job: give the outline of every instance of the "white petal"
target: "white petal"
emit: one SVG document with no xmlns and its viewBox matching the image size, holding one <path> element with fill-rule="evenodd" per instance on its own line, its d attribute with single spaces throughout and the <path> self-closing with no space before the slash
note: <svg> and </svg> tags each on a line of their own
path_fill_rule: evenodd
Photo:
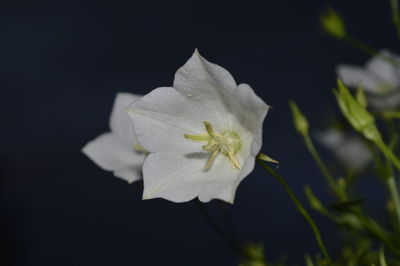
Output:
<svg viewBox="0 0 400 266">
<path fill-rule="evenodd" d="M 383 111 L 392 110 L 397 110 L 400 105 L 400 90 L 398 89 L 396 90 L 388 93 L 384 95 L 368 96 L 368 100 L 371 106 L 372 107 L 377 110 L 385 110 Z"/>
<path fill-rule="evenodd" d="M 109 171 L 113 171 L 115 176 L 122 178 L 130 183 L 137 180 L 141 179 L 141 167 L 143 163 L 145 155 L 141 153 L 136 153 L 133 149 L 132 145 L 128 145 L 123 141 L 114 133 L 105 133 L 86 144 L 82 150 L 83 153 L 87 156 L 101 168 Z"/>
<path fill-rule="evenodd" d="M 372 156 L 369 150 L 365 144 L 361 140 L 354 137 L 349 137 L 341 146 L 336 149 L 336 155 L 342 162 L 347 168 L 354 169 L 361 169 L 365 168 L 368 163 L 372 161 Z"/>
<path fill-rule="evenodd" d="M 338 130 L 334 129 L 329 129 L 329 130 L 318 132 L 316 134 L 316 138 L 318 142 L 319 142 L 328 148 L 334 148 L 340 146 L 343 141 L 343 139 L 344 135 Z"/>
<path fill-rule="evenodd" d="M 394 55 L 387 51 L 383 50 L 379 54 L 375 56 L 367 63 L 366 67 L 370 72 L 374 74 L 381 79 L 381 81 L 396 88 L 399 84 L 398 85 L 399 78 L 398 74 L 398 69 L 388 60 L 398 61 L 396 62 L 400 63 L 400 61 L 398 57 Z"/>
<path fill-rule="evenodd" d="M 337 74 L 339 78 L 343 80 L 346 85 L 355 88 L 360 86 L 366 91 L 372 93 L 378 93 L 378 86 L 381 80 L 374 75 L 374 74 L 367 71 L 362 68 L 358 67 L 344 65 L 340 65 L 337 69 Z"/>
<path fill-rule="evenodd" d="M 229 72 L 220 66 L 209 62 L 200 55 L 196 49 L 191 58 L 176 72 L 173 87 L 183 94 L 190 94 L 198 100 L 202 100 L 204 96 L 208 96 L 206 100 L 223 97 L 221 94 L 227 94 L 232 93 L 236 90 L 237 86 L 235 81 Z"/>
<path fill-rule="evenodd" d="M 248 131 L 248 135 L 252 136 L 253 140 L 251 150 L 251 154 L 255 157 L 259 152 L 261 148 L 262 144 L 262 135 L 263 123 L 266 116 L 270 107 L 259 97 L 255 94 L 252 88 L 247 84 L 240 84 L 237 90 L 236 95 L 238 102 L 236 111 L 238 120 L 242 127 Z"/>
<path fill-rule="evenodd" d="M 251 156 L 247 160 L 241 168 L 240 170 L 240 174 L 235 181 L 230 183 L 228 182 L 225 184 L 220 186 L 216 186 L 207 190 L 204 190 L 199 196 L 199 200 L 203 202 L 208 202 L 214 199 L 219 199 L 232 204 L 234 203 L 235 195 L 238 187 L 241 181 L 246 177 L 253 171 L 255 164 L 255 158 Z M 220 171 L 225 171 L 221 167 Z M 229 165 L 225 165 L 227 169 Z M 222 175 L 222 173 L 219 174 Z"/>
<path fill-rule="evenodd" d="M 262 145 L 262 125 L 269 107 L 264 101 L 257 96 L 249 85 L 245 84 L 240 84 L 237 88 L 235 81 L 228 71 L 220 66 L 209 62 L 201 56 L 196 50 L 192 57 L 187 62 L 187 63 L 176 72 L 174 82 L 174 87 L 183 94 L 189 94 L 193 96 L 189 98 L 194 102 L 207 106 L 207 110 L 214 111 L 212 116 L 217 120 L 217 125 L 233 131 L 242 131 L 234 125 L 239 123 L 246 132 L 237 132 L 244 136 L 251 135 L 254 139 L 252 153 L 255 157 Z M 228 125 L 225 124 L 229 121 Z"/>
<path fill-rule="evenodd" d="M 235 191 L 241 180 L 251 171 L 254 166 L 254 160 L 252 165 L 251 160 L 244 165 L 241 169 L 234 169 L 226 157 L 222 155 L 218 155 L 209 170 L 205 171 L 204 169 L 209 153 L 200 153 L 188 155 L 184 155 L 172 153 L 155 153 L 148 156 L 143 167 L 144 181 L 144 199 L 157 198 L 163 198 L 175 202 L 186 202 L 196 197 L 205 202 L 215 198 L 223 200 L 227 202 L 233 203 Z"/>
<path fill-rule="evenodd" d="M 132 119 L 136 137 L 139 143 L 149 152 L 165 152 L 172 151 L 185 153 L 199 151 L 204 143 L 199 143 L 188 140 L 184 138 L 184 134 L 200 134 L 205 132 L 203 121 L 208 121 L 219 126 L 221 122 L 217 121 L 208 108 L 203 107 L 197 103 L 193 103 L 180 93 L 173 88 L 167 87 L 162 87 L 154 90 L 134 103 L 127 109 L 129 117 Z M 219 118 L 225 114 L 218 111 L 219 115 Z"/>
<path fill-rule="evenodd" d="M 199 54 L 197 50 L 196 50 L 190 59 L 176 72 L 173 87 L 183 95 L 187 96 L 188 101 L 192 104 L 197 104 L 201 105 L 203 109 L 207 111 L 210 117 L 213 117 L 217 124 L 223 127 L 230 126 L 225 124 L 234 113 L 234 109 L 237 108 L 237 101 L 231 101 L 236 98 L 237 84 L 231 75 L 227 70 L 220 66 L 209 62 Z"/>
<path fill-rule="evenodd" d="M 115 98 L 112 111 L 110 117 L 110 125 L 111 131 L 117 134 L 122 140 L 126 141 L 127 145 L 132 145 L 132 143 L 137 143 L 134 136 L 132 122 L 129 118 L 126 112 L 126 108 L 132 103 L 141 98 L 141 96 L 128 93 L 118 93 Z"/>
<path fill-rule="evenodd" d="M 345 166 L 350 169 L 361 169 L 365 168 L 368 163 L 372 160 L 372 156 L 368 148 L 364 142 L 359 138 L 355 136 L 349 135 L 335 129 L 331 129 L 324 132 L 318 132 L 317 136 L 317 140 L 322 144 L 328 148 L 332 150 L 337 159 Z"/>
</svg>

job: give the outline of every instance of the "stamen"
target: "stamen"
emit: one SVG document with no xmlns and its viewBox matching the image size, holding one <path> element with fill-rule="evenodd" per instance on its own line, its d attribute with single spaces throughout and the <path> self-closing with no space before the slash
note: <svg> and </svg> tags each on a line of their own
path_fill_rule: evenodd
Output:
<svg viewBox="0 0 400 266">
<path fill-rule="evenodd" d="M 189 140 L 197 142 L 203 142 L 207 141 L 207 144 L 202 146 L 203 150 L 211 152 L 210 156 L 205 167 L 205 171 L 209 169 L 217 156 L 220 153 L 224 155 L 228 158 L 232 165 L 236 169 L 240 169 L 240 164 L 235 155 L 239 151 L 241 147 L 241 143 L 239 135 L 235 132 L 226 131 L 226 132 L 219 133 L 215 133 L 210 122 L 204 121 L 204 125 L 207 133 L 203 133 L 196 135 L 184 134 L 184 137 Z"/>
<path fill-rule="evenodd" d="M 231 150 L 229 150 L 228 153 L 229 159 L 230 159 L 232 164 L 233 164 L 235 168 L 240 169 L 240 164 L 237 159 L 234 155 L 233 151 Z"/>
<path fill-rule="evenodd" d="M 184 134 L 184 136 L 186 139 L 198 142 L 208 141 L 209 139 L 209 135 L 206 133 L 201 133 L 203 134 L 196 135 Z"/>
<path fill-rule="evenodd" d="M 211 166 L 219 152 L 218 149 L 215 149 L 212 153 L 207 162 L 206 167 L 205 165 L 205 170 L 208 170 Z"/>
</svg>

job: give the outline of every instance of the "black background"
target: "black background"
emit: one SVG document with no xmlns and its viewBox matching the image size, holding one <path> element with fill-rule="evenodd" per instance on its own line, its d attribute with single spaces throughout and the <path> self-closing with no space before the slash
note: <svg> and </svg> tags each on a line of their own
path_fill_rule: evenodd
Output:
<svg viewBox="0 0 400 266">
<path fill-rule="evenodd" d="M 293 128 L 287 101 L 293 97 L 307 115 L 313 128 L 324 128 L 328 112 L 337 112 L 331 90 L 335 84 L 335 66 L 339 63 L 363 64 L 369 56 L 324 35 L 318 26 L 318 13 L 330 4 L 343 14 L 350 32 L 378 48 L 398 49 L 398 43 L 390 20 L 389 1 L 243 1 L 237 3 L 230 1 L 146 1 L 52 1 L 47 3 L 38 1 L 2 1 L 0 5 L 0 106 L 1 124 L 0 171 L 1 241 L 6 247 L 1 249 L 3 265 L 236 265 L 235 257 L 226 245 L 210 228 L 192 203 L 175 204 L 164 200 L 141 201 L 141 183 L 130 185 L 99 168 L 79 151 L 85 143 L 108 129 L 108 118 L 116 92 L 123 91 L 144 94 L 157 87 L 171 85 L 174 73 L 191 55 L 196 47 L 209 60 L 223 66 L 230 71 L 238 83 L 248 82 L 266 102 L 274 107 L 265 119 L 263 151 L 281 161 L 280 170 L 304 203 L 303 184 L 311 184 L 316 194 L 326 202 L 330 200 L 322 177 Z M 290 261 L 302 264 L 303 254 L 319 252 L 309 228 L 278 184 L 258 167 L 242 182 L 237 193 L 235 205 L 227 207 L 242 241 L 264 241 L 268 260 L 276 260 L 288 253 Z M 322 230 L 331 252 L 336 254 L 339 237 L 327 220 L 312 212 Z M 383 190 L 370 180 L 366 190 L 378 194 Z M 372 212 L 380 215 L 382 210 L 375 206 L 376 196 L 370 200 Z M 217 217 L 220 202 L 212 202 L 208 206 Z"/>
</svg>

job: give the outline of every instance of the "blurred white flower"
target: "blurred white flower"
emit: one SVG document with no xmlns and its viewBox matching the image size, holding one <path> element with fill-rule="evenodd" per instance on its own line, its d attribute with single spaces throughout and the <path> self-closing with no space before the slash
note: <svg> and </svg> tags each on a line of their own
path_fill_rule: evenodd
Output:
<svg viewBox="0 0 400 266">
<path fill-rule="evenodd" d="M 185 202 L 197 197 L 203 202 L 207 202 L 213 199 L 220 199 L 233 204 L 236 190 L 240 182 L 253 170 L 255 162 L 255 156 L 259 153 L 262 142 L 262 126 L 269 107 L 264 101 L 257 96 L 249 85 L 245 84 L 238 85 L 228 71 L 223 68 L 204 59 L 196 50 L 187 63 L 176 72 L 173 87 L 163 87 L 155 89 L 128 107 L 128 113 L 133 122 L 135 134 L 140 144 L 150 153 L 147 157 L 143 166 L 144 188 L 143 198 L 147 199 L 160 197 L 175 202 Z"/>
<path fill-rule="evenodd" d="M 393 110 L 400 106 L 400 57 L 386 50 L 382 50 L 375 56 L 371 60 L 366 63 L 365 67 L 361 67 L 345 65 L 338 65 L 337 72 L 338 76 L 347 86 L 355 88 L 362 87 L 368 95 L 368 101 L 373 108 L 380 110 Z"/>
<path fill-rule="evenodd" d="M 98 165 L 101 168 L 105 170 L 112 171 L 115 176 L 123 179 L 130 183 L 141 179 L 142 177 L 141 169 L 143 164 L 146 153 L 137 143 L 133 130 L 132 124 L 125 110 L 131 103 L 142 97 L 128 93 L 118 93 L 115 99 L 110 118 L 110 124 L 111 132 L 104 133 L 88 143 L 83 147 L 82 152 Z"/>
<path fill-rule="evenodd" d="M 348 169 L 363 170 L 372 160 L 372 155 L 370 151 L 366 145 L 361 138 L 356 135 L 347 134 L 337 129 L 332 128 L 325 131 L 316 133 L 316 137 L 319 142 L 334 153 L 335 157 Z"/>
</svg>

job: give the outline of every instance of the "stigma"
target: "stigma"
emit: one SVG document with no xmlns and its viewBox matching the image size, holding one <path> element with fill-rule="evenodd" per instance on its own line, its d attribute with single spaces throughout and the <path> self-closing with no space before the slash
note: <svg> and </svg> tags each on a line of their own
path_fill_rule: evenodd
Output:
<svg viewBox="0 0 400 266">
<path fill-rule="evenodd" d="M 225 156 L 230 162 L 235 169 L 240 169 L 240 164 L 236 156 L 241 147 L 241 141 L 240 137 L 236 132 L 230 131 L 215 132 L 212 127 L 211 122 L 204 121 L 205 131 L 207 132 L 196 135 L 184 134 L 184 137 L 189 140 L 199 142 L 208 142 L 202 147 L 204 151 L 210 152 L 210 156 L 205 166 L 205 170 L 208 170 L 218 155 L 221 154 Z"/>
</svg>

